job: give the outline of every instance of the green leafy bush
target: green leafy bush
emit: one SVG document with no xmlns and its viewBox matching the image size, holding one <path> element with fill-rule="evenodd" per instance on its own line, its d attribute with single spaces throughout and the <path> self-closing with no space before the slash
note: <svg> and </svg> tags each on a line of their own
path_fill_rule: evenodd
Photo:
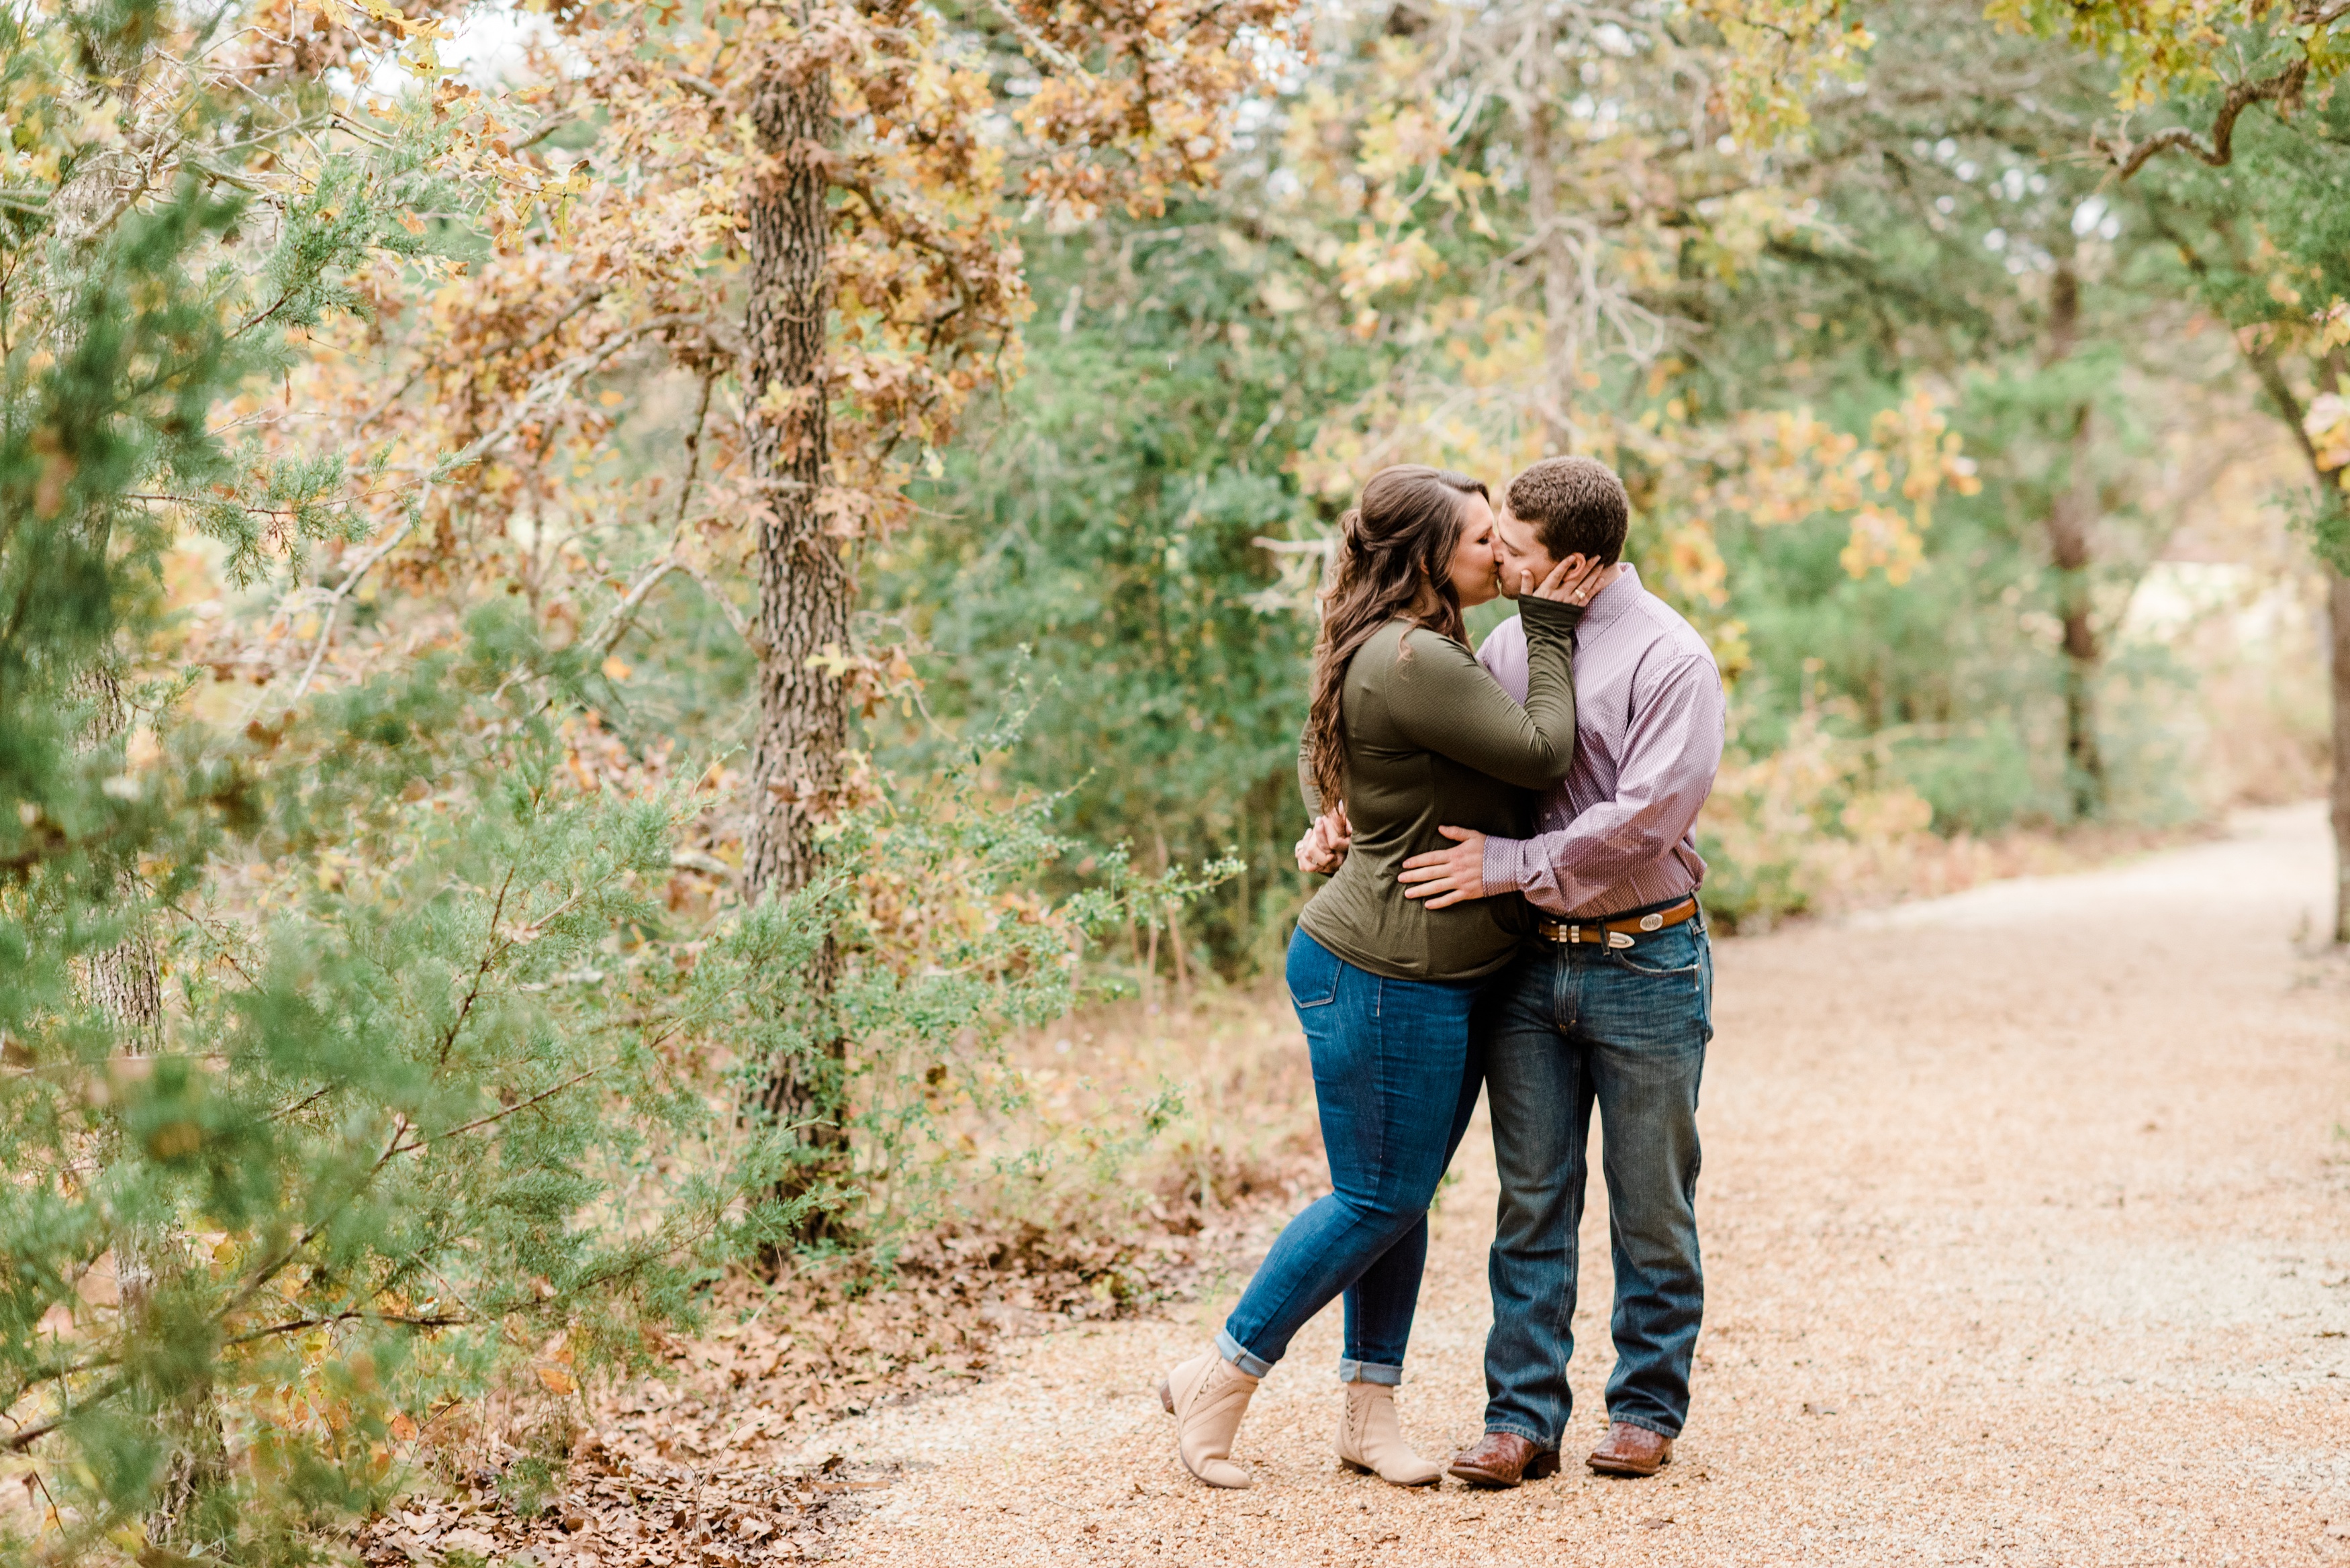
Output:
<svg viewBox="0 0 2350 1568">
<path fill-rule="evenodd" d="M 656 1326 L 693 1323 L 713 1272 L 791 1245 L 816 1210 L 881 1262 L 975 1178 L 967 1152 L 940 1133 L 957 1094 L 1001 1116 L 1019 1111 L 1020 1078 L 1001 1070 L 1006 1034 L 1067 1010 L 1084 934 L 1213 878 L 1135 879 L 1112 857 L 1087 889 L 1055 902 L 1032 888 L 1064 845 L 1045 830 L 1051 800 L 1003 806 L 983 789 L 989 735 L 937 781 L 912 787 L 884 779 L 834 834 L 824 875 L 795 898 L 679 923 L 656 895 L 671 876 L 675 826 L 702 804 L 686 786 L 647 798 L 579 785 L 550 716 L 592 697 L 577 668 L 485 615 L 466 649 L 333 697 L 222 762 L 185 750 L 185 778 L 234 778 L 240 827 L 219 836 L 213 871 L 152 907 L 174 929 L 160 1052 L 130 1056 L 100 1012 L 52 987 L 52 1007 L 15 1010 L 0 1155 L 16 1179 L 0 1197 L 0 1244 L 18 1264 L 0 1298 L 0 1401 L 21 1424 L 15 1445 L 72 1457 L 43 1464 L 69 1556 L 140 1523 L 174 1484 L 190 1489 L 172 1527 L 189 1542 L 242 1562 L 298 1559 L 319 1521 L 377 1506 L 402 1480 L 394 1444 L 536 1357 L 554 1387 L 587 1370 L 643 1364 Z M 847 1140 L 847 1171 L 778 1202 L 778 1182 L 837 1142 L 744 1112 L 754 1085 L 782 1059 L 832 1061 L 813 1121 Z M 1162 1096 L 1090 1151 L 1112 1161 L 1174 1113 Z M 1036 1170 L 1066 1149 L 995 1149 L 976 1177 Z M 186 811 L 161 763 L 139 786 L 172 823 Z M 212 1463 L 190 1468 L 187 1411 L 217 1428 Z"/>
</svg>

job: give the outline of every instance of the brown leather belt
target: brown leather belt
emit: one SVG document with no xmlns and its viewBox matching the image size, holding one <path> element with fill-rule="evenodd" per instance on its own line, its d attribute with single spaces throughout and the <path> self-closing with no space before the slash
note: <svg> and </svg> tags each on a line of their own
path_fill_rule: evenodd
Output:
<svg viewBox="0 0 2350 1568">
<path fill-rule="evenodd" d="M 1547 940 L 1561 945 L 1602 945 L 1614 950 L 1634 947 L 1643 938 L 1686 922 L 1697 916 L 1700 908 L 1695 896 L 1659 910 L 1603 921 L 1570 921 L 1548 919 L 1537 922 L 1537 931 Z"/>
</svg>

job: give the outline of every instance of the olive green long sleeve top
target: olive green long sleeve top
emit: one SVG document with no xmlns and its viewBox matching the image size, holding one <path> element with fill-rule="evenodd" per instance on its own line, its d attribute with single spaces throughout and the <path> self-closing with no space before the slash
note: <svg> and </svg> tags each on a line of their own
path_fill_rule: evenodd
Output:
<svg viewBox="0 0 2350 1568">
<path fill-rule="evenodd" d="M 1527 905 L 1515 894 L 1470 900 L 1438 910 L 1408 898 L 1397 876 L 1409 857 L 1451 846 L 1437 830 L 1449 825 L 1512 839 L 1530 836 L 1537 796 L 1565 779 L 1574 756 L 1575 716 L 1571 638 L 1583 608 L 1527 595 L 1519 601 L 1530 649 L 1527 701 L 1522 709 L 1461 643 L 1403 619 L 1391 620 L 1357 650 L 1341 685 L 1351 846 L 1343 865 L 1300 914 L 1300 927 L 1338 958 L 1386 979 L 1457 982 L 1482 978 L 1506 964 L 1532 923 Z M 1301 766 L 1309 809 L 1319 810 L 1308 775 Z"/>
</svg>

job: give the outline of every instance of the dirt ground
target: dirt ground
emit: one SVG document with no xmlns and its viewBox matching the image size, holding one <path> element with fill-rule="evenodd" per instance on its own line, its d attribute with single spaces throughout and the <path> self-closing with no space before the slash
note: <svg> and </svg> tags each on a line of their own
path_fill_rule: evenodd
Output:
<svg viewBox="0 0 2350 1568">
<path fill-rule="evenodd" d="M 975 1390 L 887 1407 L 824 1428 L 797 1456 L 881 1482 L 832 1536 L 831 1553 L 876 1563 L 1514 1564 L 1519 1563 L 2350 1563 L 2350 975 L 2294 946 L 2326 909 L 2331 846 L 2316 810 L 2248 815 L 2227 838 L 2092 875 L 2007 883 L 1848 923 L 1720 944 L 1717 1023 L 1700 1115 L 1707 1152 L 1699 1199 L 1710 1293 L 1690 1422 L 1672 1467 L 1651 1481 L 1597 1480 L 1580 1468 L 1513 1491 L 1406 1491 L 1339 1470 L 1331 1455 L 1337 1311 L 1317 1318 L 1260 1393 L 1234 1455 L 1255 1470 L 1252 1490 L 1215 1493 L 1183 1473 L 1152 1390 L 1162 1367 L 1198 1345 L 1229 1307 L 1253 1257 L 1193 1309 L 1029 1339 Z M 1479 1431 L 1493 1172 L 1481 1118 L 1442 1200 L 1402 1403 L 1409 1436 L 1433 1456 Z M 1604 1202 L 1594 1181 L 1578 1334 L 1576 1440 L 1597 1437 L 1608 1361 Z"/>
</svg>

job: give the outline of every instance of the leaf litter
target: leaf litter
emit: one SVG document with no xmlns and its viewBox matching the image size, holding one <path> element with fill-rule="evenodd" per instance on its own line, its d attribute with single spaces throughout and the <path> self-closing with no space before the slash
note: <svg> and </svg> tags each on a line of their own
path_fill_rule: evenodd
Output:
<svg viewBox="0 0 2350 1568">
<path fill-rule="evenodd" d="M 920 1238 L 899 1255 L 890 1282 L 817 1273 L 765 1283 L 741 1276 L 723 1282 L 710 1331 L 663 1344 L 661 1372 L 595 1391 L 545 1374 L 517 1399 L 527 1405 L 480 1437 L 435 1495 L 414 1494 L 368 1523 L 355 1543 L 368 1568 L 468 1568 L 500 1563 L 536 1568 L 723 1568 L 827 1560 L 835 1532 L 863 1511 L 865 1495 L 889 1485 L 902 1467 L 853 1467 L 836 1453 L 813 1465 L 792 1460 L 827 1423 L 878 1407 L 969 1387 L 992 1367 L 1003 1342 L 1083 1323 L 1132 1316 L 1195 1293 L 1204 1277 L 1269 1237 L 1319 1173 L 1318 1149 L 1302 1142 L 1283 1147 L 1270 1167 L 1211 1183 L 1222 1202 L 1204 1210 L 1192 1191 L 1162 1190 L 1134 1230 L 1112 1241 L 1081 1226 L 951 1231 Z M 535 1508 L 517 1507 L 511 1476 L 528 1457 L 528 1429 L 553 1422 L 572 1435 L 552 1492 Z"/>
</svg>

